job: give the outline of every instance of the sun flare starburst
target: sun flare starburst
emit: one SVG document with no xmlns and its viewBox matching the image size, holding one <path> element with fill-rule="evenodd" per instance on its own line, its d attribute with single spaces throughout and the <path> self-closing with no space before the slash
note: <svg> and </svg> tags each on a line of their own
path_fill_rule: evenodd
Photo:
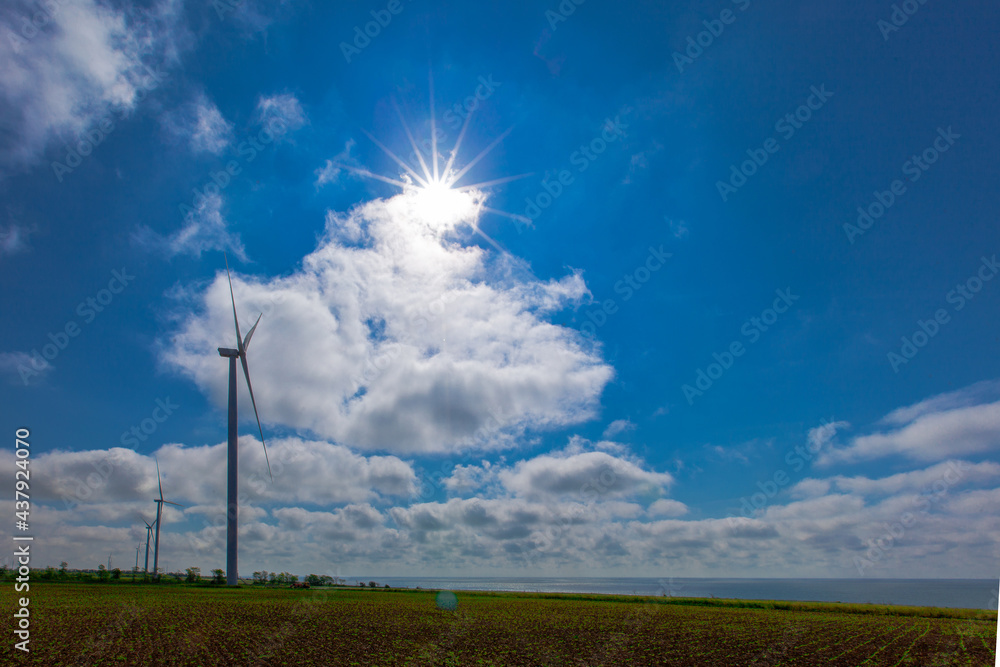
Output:
<svg viewBox="0 0 1000 667">
<path fill-rule="evenodd" d="M 437 142 L 432 81 L 430 110 L 431 124 L 431 148 L 429 165 L 412 134 L 398 105 L 393 103 L 418 162 L 419 172 L 365 130 L 367 137 L 403 169 L 398 179 L 376 174 L 368 170 L 346 164 L 340 165 L 360 175 L 397 186 L 408 199 L 409 208 L 415 218 L 439 233 L 449 232 L 466 223 L 478 234 L 500 252 L 506 251 L 479 227 L 479 217 L 482 212 L 489 212 L 526 224 L 532 224 L 529 218 L 488 207 L 485 203 L 489 193 L 484 189 L 531 175 L 521 174 L 468 185 L 456 185 L 470 170 L 508 135 L 513 128 L 509 128 L 460 169 L 455 169 L 454 164 L 473 113 L 467 115 L 454 145 L 443 168 L 439 168 L 440 159 Z"/>
</svg>

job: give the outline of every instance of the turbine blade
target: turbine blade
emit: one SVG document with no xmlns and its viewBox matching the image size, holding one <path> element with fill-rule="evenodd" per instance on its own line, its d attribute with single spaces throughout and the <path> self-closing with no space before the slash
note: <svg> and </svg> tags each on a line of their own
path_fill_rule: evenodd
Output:
<svg viewBox="0 0 1000 667">
<path fill-rule="evenodd" d="M 252 336 L 262 316 L 262 312 L 255 323 L 249 331 L 245 338 L 243 345 L 244 350 L 247 349 Z"/>
<path fill-rule="evenodd" d="M 164 501 L 166 500 L 162 501 L 162 502 L 180 507 L 186 507 L 183 505 L 170 501 Z"/>
<path fill-rule="evenodd" d="M 160 498 L 161 502 L 163 498 L 162 489 L 162 483 L 160 477 L 160 473 L 158 465 L 158 460 L 154 458 L 156 465 Z"/>
<path fill-rule="evenodd" d="M 260 434 L 269 473 L 272 483 L 273 481 L 273 476 L 270 469 L 269 460 L 266 449 L 266 444 L 264 439 L 257 409 L 255 403 L 255 399 L 249 374 L 248 365 L 245 354 L 241 354 L 240 357 L 241 362 L 251 399 Z"/>
<path fill-rule="evenodd" d="M 228 265 L 228 260 L 224 253 L 226 264 L 227 276 L 229 280 L 229 284 L 233 308 L 235 329 L 236 329 L 238 347 L 238 351 L 241 355 L 243 352 L 243 342 L 238 322 L 238 318 L 236 309 L 231 277 Z"/>
</svg>

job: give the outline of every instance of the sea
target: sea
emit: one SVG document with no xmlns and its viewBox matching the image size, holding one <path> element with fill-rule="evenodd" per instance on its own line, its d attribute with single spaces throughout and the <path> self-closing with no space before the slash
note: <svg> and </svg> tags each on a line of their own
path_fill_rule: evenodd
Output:
<svg viewBox="0 0 1000 667">
<path fill-rule="evenodd" d="M 374 580 L 381 586 L 434 589 L 457 591 L 493 591 L 622 594 L 626 595 L 748 599 L 760 600 L 813 601 L 902 605 L 979 609 L 998 609 L 999 579 L 881 579 L 673 578 L 642 578 L 478 577 L 392 577 L 350 577 L 347 582 Z"/>
</svg>

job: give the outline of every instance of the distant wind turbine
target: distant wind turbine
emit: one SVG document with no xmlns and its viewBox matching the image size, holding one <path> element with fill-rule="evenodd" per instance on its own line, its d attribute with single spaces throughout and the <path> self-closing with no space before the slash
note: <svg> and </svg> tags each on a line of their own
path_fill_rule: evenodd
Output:
<svg viewBox="0 0 1000 667">
<path fill-rule="evenodd" d="M 159 490 L 159 498 L 154 500 L 157 504 L 156 533 L 154 547 L 154 579 L 158 579 L 158 548 L 161 520 L 162 507 L 164 503 L 171 504 L 180 507 L 184 506 L 174 502 L 163 500 L 162 484 L 160 478 L 160 474 L 157 460 L 156 464 Z"/>
<path fill-rule="evenodd" d="M 263 435 L 249 373 L 246 351 L 252 336 L 261 318 L 262 313 L 243 339 L 241 335 L 230 273 L 226 257 L 226 267 L 232 302 L 236 334 L 237 348 L 217 348 L 220 356 L 229 358 L 228 431 L 227 454 L 228 458 L 227 511 L 227 545 L 226 578 L 228 586 L 238 586 L 238 423 L 236 358 L 240 360 L 252 403 L 270 476 L 273 482 Z"/>
<path fill-rule="evenodd" d="M 144 517 L 141 517 L 147 529 L 147 533 L 145 553 L 145 558 L 144 573 L 148 576 L 148 571 L 149 549 L 151 534 L 153 525 L 146 521 Z"/>
</svg>

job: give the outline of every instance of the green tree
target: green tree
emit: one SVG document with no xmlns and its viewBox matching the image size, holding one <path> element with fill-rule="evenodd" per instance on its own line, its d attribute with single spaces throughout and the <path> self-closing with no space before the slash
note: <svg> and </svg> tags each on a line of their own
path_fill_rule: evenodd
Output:
<svg viewBox="0 0 1000 667">
<path fill-rule="evenodd" d="M 186 581 L 190 583 L 197 583 L 200 579 L 200 568 L 196 567 L 186 568 Z"/>
<path fill-rule="evenodd" d="M 65 561 L 60 562 L 59 578 L 65 580 L 68 576 L 67 569 L 69 564 Z"/>
<path fill-rule="evenodd" d="M 111 571 L 111 575 L 112 579 L 117 581 L 121 579 L 122 572 L 121 569 L 116 567 Z"/>
<path fill-rule="evenodd" d="M 225 584 L 226 580 L 226 572 L 222 569 L 213 569 L 212 572 L 213 576 L 212 583 L 215 584 Z"/>
<path fill-rule="evenodd" d="M 106 567 L 103 563 L 98 565 L 98 579 L 101 583 L 107 581 L 108 577 L 108 572 Z"/>
</svg>

